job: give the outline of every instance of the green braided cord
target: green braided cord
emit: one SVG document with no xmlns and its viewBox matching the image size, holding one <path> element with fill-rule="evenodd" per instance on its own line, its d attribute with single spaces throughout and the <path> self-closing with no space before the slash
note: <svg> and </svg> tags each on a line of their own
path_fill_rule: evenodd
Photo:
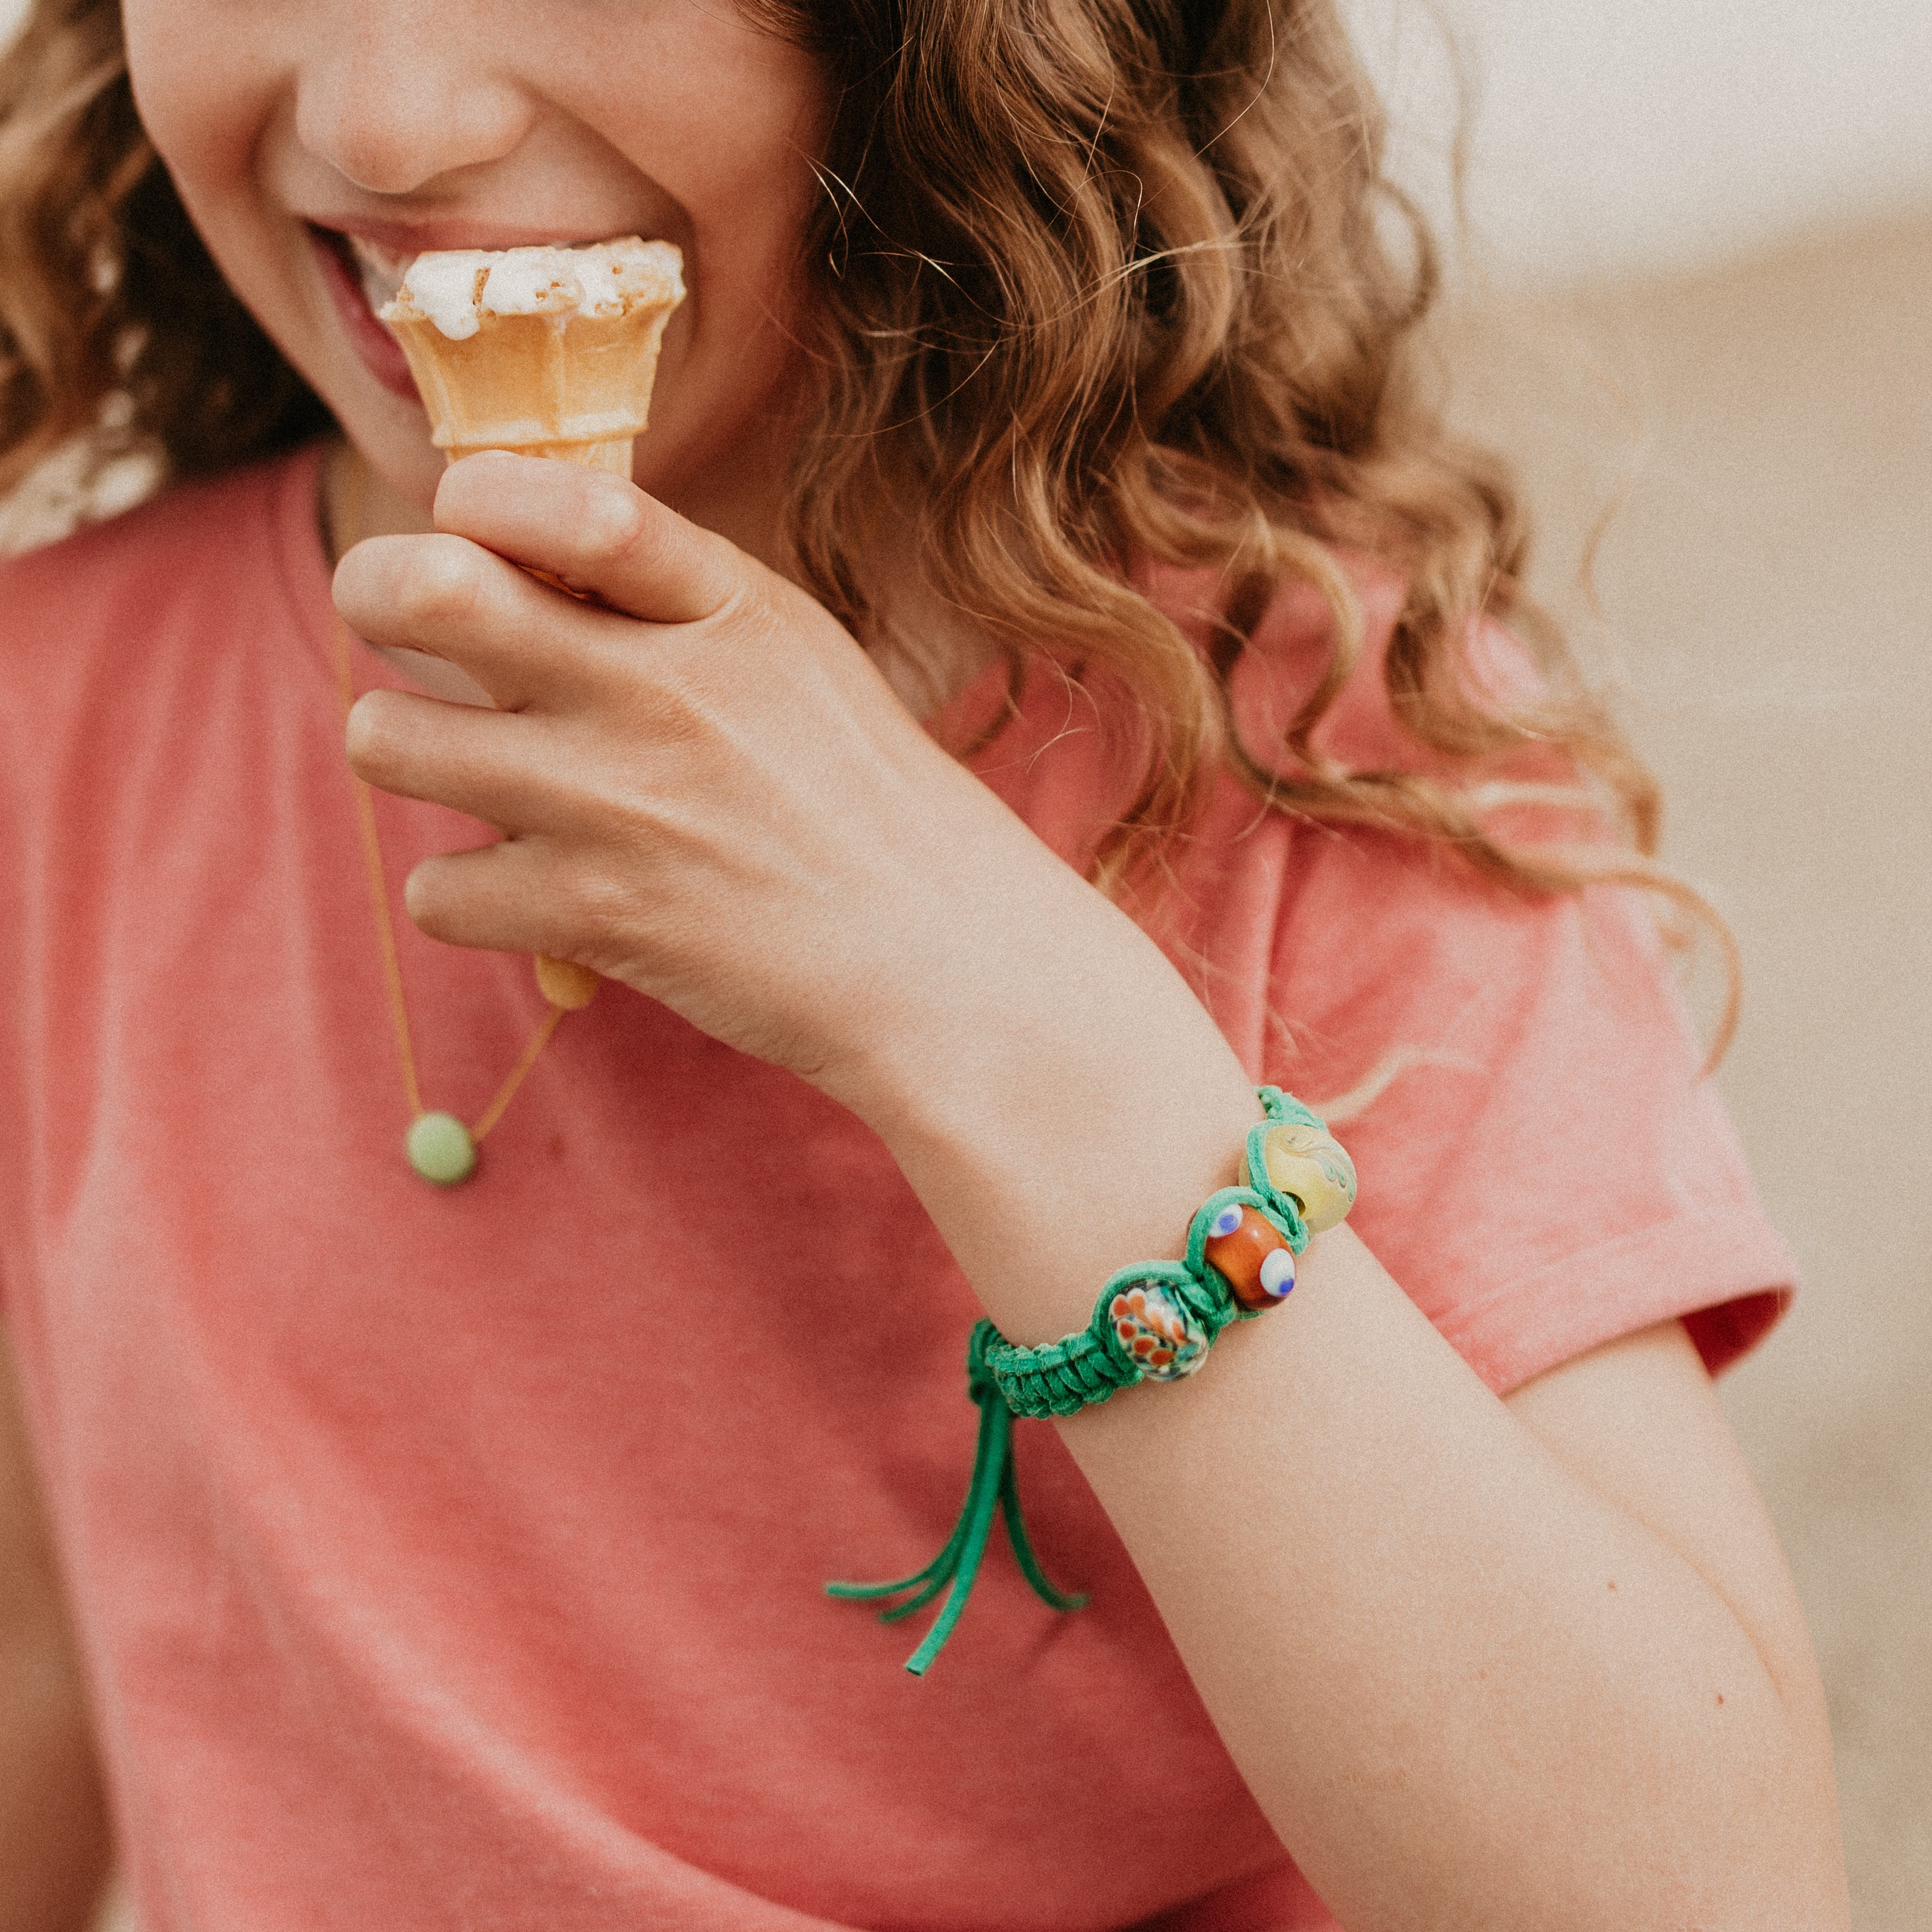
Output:
<svg viewBox="0 0 1932 1932">
<path fill-rule="evenodd" d="M 932 1562 L 910 1576 L 880 1584 L 827 1583 L 826 1594 L 844 1599 L 878 1599 L 910 1590 L 916 1592 L 908 1601 L 880 1612 L 880 1622 L 892 1622 L 915 1612 L 950 1585 L 950 1592 L 927 1636 L 904 1665 L 910 1673 L 922 1676 L 946 1642 L 970 1598 L 997 1508 L 1004 1520 L 1022 1572 L 1041 1599 L 1058 1611 L 1083 1608 L 1088 1598 L 1059 1591 L 1045 1576 L 1024 1526 L 1010 1448 L 1012 1416 L 986 1361 L 986 1336 L 998 1335 L 989 1322 L 976 1324 L 968 1351 L 968 1392 L 981 1411 L 973 1473 L 962 1509 L 947 1543 Z"/>
<path fill-rule="evenodd" d="M 1036 1418 L 1075 1414 L 1083 1406 L 1105 1401 L 1120 1389 L 1142 1380 L 1141 1371 L 1120 1347 L 1106 1310 L 1121 1277 L 1116 1274 L 1103 1288 L 1086 1328 L 1038 1348 L 1022 1348 L 1007 1340 L 990 1322 L 983 1321 L 975 1328 L 982 1360 L 1006 1404 L 1016 1414 Z M 1126 1271 L 1137 1279 L 1172 1280 L 1182 1272 L 1173 1264 L 1154 1264 Z"/>
<path fill-rule="evenodd" d="M 998 1504 L 1010 1448 L 1012 1416 L 997 1400 L 983 1405 L 982 1412 L 988 1426 L 982 1433 L 982 1453 L 976 1458 L 974 1484 L 969 1494 L 964 1521 L 966 1527 L 949 1594 L 923 1641 L 906 1661 L 904 1669 L 915 1676 L 922 1676 L 946 1642 L 970 1598 Z"/>
<path fill-rule="evenodd" d="M 1304 1104 L 1277 1087 L 1264 1086 L 1255 1090 L 1269 1124 L 1280 1122 L 1308 1126 L 1324 1133 L 1329 1132 L 1325 1121 Z"/>
<path fill-rule="evenodd" d="M 1061 1592 L 1046 1577 L 1034 1552 L 1022 1516 L 1014 1464 L 1009 1454 L 1001 1480 L 1000 1502 L 1010 1543 L 1025 1579 L 1042 1601 L 1057 1611 L 1072 1612 L 1085 1607 L 1090 1600 L 1087 1594 Z"/>
<path fill-rule="evenodd" d="M 951 1586 L 938 1618 L 904 1668 L 922 1676 L 949 1639 L 970 1596 L 997 1508 L 1023 1574 L 1037 1595 L 1056 1611 L 1078 1610 L 1088 1597 L 1060 1592 L 1045 1576 L 1024 1525 L 1010 1450 L 1013 1418 L 1070 1415 L 1144 1379 L 1143 1371 L 1121 1346 L 1110 1311 L 1114 1297 L 1138 1284 L 1168 1288 L 1203 1328 L 1210 1346 L 1228 1324 L 1265 1311 L 1242 1310 L 1225 1277 L 1204 1257 L 1209 1227 L 1223 1207 L 1235 1203 L 1260 1213 L 1299 1256 L 1310 1238 L 1298 1200 L 1274 1187 L 1267 1174 L 1263 1143 L 1268 1126 L 1284 1121 L 1328 1131 L 1319 1116 L 1276 1087 L 1256 1089 L 1266 1119 L 1246 1137 L 1241 1186 L 1217 1190 L 1190 1221 L 1184 1262 L 1142 1262 L 1117 1270 L 1103 1285 L 1086 1328 L 1036 1348 L 1010 1343 L 988 1319 L 976 1322 L 968 1342 L 968 1394 L 981 1411 L 973 1472 L 961 1514 L 944 1547 L 926 1567 L 902 1579 L 874 1584 L 827 1582 L 826 1594 L 843 1599 L 874 1600 L 914 1592 L 908 1600 L 878 1612 L 886 1623 L 912 1615 Z"/>
<path fill-rule="evenodd" d="M 938 1576 L 938 1582 L 926 1589 L 910 1604 L 902 1607 L 898 1613 L 920 1606 L 940 1588 L 952 1574 L 950 1565 L 964 1534 L 964 1515 L 939 1556 L 922 1570 L 898 1580 L 864 1585 L 833 1580 L 824 1586 L 826 1594 L 844 1600 L 866 1600 L 881 1598 L 928 1583 L 928 1580 Z M 880 1621 L 892 1621 L 896 1612 L 880 1612 Z"/>
<path fill-rule="evenodd" d="M 974 1501 L 982 1471 L 989 1460 L 990 1437 L 994 1426 L 989 1409 L 982 1406 L 973 1471 L 962 1510 L 947 1542 L 934 1559 L 920 1571 L 898 1580 L 870 1585 L 835 1582 L 825 1585 L 826 1594 L 844 1599 L 878 1599 L 910 1590 L 917 1592 L 908 1602 L 879 1612 L 881 1622 L 896 1622 L 916 1612 L 938 1594 L 953 1577 L 972 1520 Z"/>
</svg>

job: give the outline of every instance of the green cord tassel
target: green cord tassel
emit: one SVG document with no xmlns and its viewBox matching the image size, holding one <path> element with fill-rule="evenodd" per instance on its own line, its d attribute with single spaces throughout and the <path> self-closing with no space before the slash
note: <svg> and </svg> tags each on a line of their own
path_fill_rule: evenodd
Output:
<svg viewBox="0 0 1932 1932">
<path fill-rule="evenodd" d="M 886 1623 L 912 1615 L 951 1586 L 933 1626 L 904 1667 L 922 1676 L 946 1642 L 968 1601 L 998 1507 L 1023 1574 L 1040 1599 L 1057 1611 L 1079 1610 L 1088 1599 L 1058 1591 L 1042 1574 L 1022 1521 L 1010 1450 L 1014 1417 L 1069 1416 L 1144 1380 L 1171 1382 L 1196 1372 L 1215 1340 L 1232 1322 L 1252 1321 L 1293 1286 L 1293 1268 L 1246 1282 L 1245 1300 L 1208 1251 L 1229 1229 L 1217 1224 L 1233 1210 L 1230 1226 L 1266 1222 L 1269 1262 L 1303 1252 L 1312 1228 L 1334 1225 L 1354 1200 L 1353 1166 L 1316 1114 L 1276 1087 L 1256 1088 L 1265 1119 L 1247 1135 L 1240 1186 L 1216 1190 L 1190 1221 L 1184 1262 L 1150 1261 L 1117 1270 L 1102 1286 L 1087 1328 L 1039 1347 L 1016 1346 L 984 1318 L 973 1328 L 968 1354 L 968 1393 L 981 1412 L 974 1467 L 964 1506 L 946 1544 L 932 1563 L 909 1576 L 878 1584 L 827 1583 L 827 1594 L 844 1599 L 878 1600 L 911 1592 L 907 1600 L 878 1613 Z M 1291 1184 L 1277 1184 L 1270 1163 L 1270 1134 L 1289 1142 L 1290 1169 L 1318 1168 L 1324 1218 L 1310 1217 Z M 1310 1132 L 1282 1136 L 1282 1125 Z"/>
<path fill-rule="evenodd" d="M 876 1600 L 913 1591 L 908 1600 L 880 1612 L 880 1622 L 892 1622 L 914 1613 L 951 1586 L 934 1625 L 904 1666 L 910 1673 L 922 1676 L 944 1647 L 969 1599 L 998 1507 L 1022 1573 L 1040 1599 L 1057 1611 L 1073 1611 L 1085 1606 L 1087 1597 L 1061 1592 L 1046 1579 L 1032 1547 L 1022 1520 L 1011 1454 L 1013 1415 L 985 1361 L 986 1340 L 997 1331 L 983 1321 L 974 1330 L 968 1354 L 968 1392 L 981 1411 L 973 1474 L 959 1517 L 944 1547 L 930 1564 L 908 1577 L 876 1584 L 830 1582 L 827 1594 L 845 1600 Z"/>
</svg>

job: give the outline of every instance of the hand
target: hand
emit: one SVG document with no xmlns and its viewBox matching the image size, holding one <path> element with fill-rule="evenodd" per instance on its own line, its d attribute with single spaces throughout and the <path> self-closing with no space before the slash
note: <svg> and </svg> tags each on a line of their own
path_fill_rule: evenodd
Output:
<svg viewBox="0 0 1932 1932">
<path fill-rule="evenodd" d="M 666 1002 L 717 1038 L 826 1084 L 855 1056 L 874 1054 L 949 963 L 974 922 L 962 880 L 980 878 L 984 936 L 1000 922 L 1017 872 L 1060 892 L 1079 883 L 913 720 L 852 638 L 802 591 L 620 480 L 567 466 L 491 454 L 453 466 L 438 491 L 436 536 L 375 538 L 356 547 L 337 572 L 336 601 L 346 622 L 375 644 L 424 651 L 461 666 L 491 694 L 494 713 L 387 690 L 366 694 L 350 718 L 350 762 L 374 785 L 463 810 L 504 832 L 502 842 L 425 862 L 410 879 L 408 909 L 424 931 L 450 942 L 570 957 Z M 535 580 L 514 563 L 547 570 L 600 601 L 580 603 Z"/>
<path fill-rule="evenodd" d="M 422 650 L 460 664 L 491 695 L 496 711 L 382 689 L 364 695 L 350 718 L 350 762 L 373 785 L 454 807 L 503 830 L 501 842 L 425 861 L 409 880 L 410 916 L 438 939 L 575 959 L 665 1003 L 712 1036 L 809 1079 L 880 1133 L 996 1320 L 1018 1340 L 1044 1340 L 1085 1320 L 1097 1279 L 1172 1240 L 1202 1196 L 1228 1181 L 1255 1102 L 1240 1066 L 1178 974 L 1136 926 L 1061 861 L 914 720 L 852 638 L 803 592 L 620 479 L 558 464 L 488 454 L 452 466 L 438 492 L 436 535 L 369 539 L 347 554 L 336 573 L 336 602 L 346 621 L 376 644 Z M 1086 1154 L 1096 1122 L 1132 1122 L 1136 1148 L 1167 1185 L 1151 1188 L 1126 1160 L 1096 1178 Z M 529 577 L 516 563 L 543 568 L 601 601 L 582 603 Z M 1064 1212 L 1076 1191 L 1093 1210 L 1091 1224 Z"/>
</svg>

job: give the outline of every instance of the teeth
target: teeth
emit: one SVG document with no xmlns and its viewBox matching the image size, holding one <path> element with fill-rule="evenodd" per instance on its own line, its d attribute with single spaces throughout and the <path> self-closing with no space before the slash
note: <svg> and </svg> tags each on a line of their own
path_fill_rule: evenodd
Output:
<svg viewBox="0 0 1932 1932">
<path fill-rule="evenodd" d="M 346 236 L 358 271 L 363 291 L 372 310 L 378 312 L 395 297 L 406 274 L 416 258 L 414 253 L 397 252 L 352 233 Z"/>
</svg>

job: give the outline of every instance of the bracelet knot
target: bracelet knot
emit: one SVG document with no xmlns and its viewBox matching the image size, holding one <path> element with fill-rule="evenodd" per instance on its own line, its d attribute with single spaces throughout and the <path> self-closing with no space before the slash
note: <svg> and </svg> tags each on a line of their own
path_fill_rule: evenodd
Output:
<svg viewBox="0 0 1932 1932">
<path fill-rule="evenodd" d="M 984 1318 L 972 1330 L 968 1346 L 968 1394 L 981 1412 L 977 1450 L 965 1502 L 948 1543 L 930 1564 L 910 1576 L 880 1584 L 828 1583 L 827 1593 L 844 1598 L 876 1599 L 912 1592 L 908 1600 L 879 1612 L 886 1622 L 910 1615 L 951 1585 L 938 1619 L 905 1667 L 920 1676 L 938 1653 L 965 1606 L 998 1507 L 1022 1570 L 1038 1596 L 1057 1610 L 1078 1609 L 1088 1600 L 1058 1591 L 1040 1569 L 1022 1522 L 1010 1451 L 1013 1418 L 1069 1416 L 1142 1381 L 1174 1381 L 1197 1372 L 1221 1332 L 1234 1322 L 1251 1320 L 1284 1300 L 1295 1282 L 1295 1262 L 1313 1232 L 1336 1224 L 1354 1203 L 1356 1182 L 1353 1164 L 1317 1114 L 1276 1088 L 1257 1089 L 1265 1118 L 1246 1136 L 1240 1185 L 1216 1190 L 1192 1217 L 1182 1262 L 1142 1262 L 1115 1271 L 1102 1286 L 1087 1327 L 1052 1342 L 1028 1348 L 1012 1342 Z"/>
</svg>

